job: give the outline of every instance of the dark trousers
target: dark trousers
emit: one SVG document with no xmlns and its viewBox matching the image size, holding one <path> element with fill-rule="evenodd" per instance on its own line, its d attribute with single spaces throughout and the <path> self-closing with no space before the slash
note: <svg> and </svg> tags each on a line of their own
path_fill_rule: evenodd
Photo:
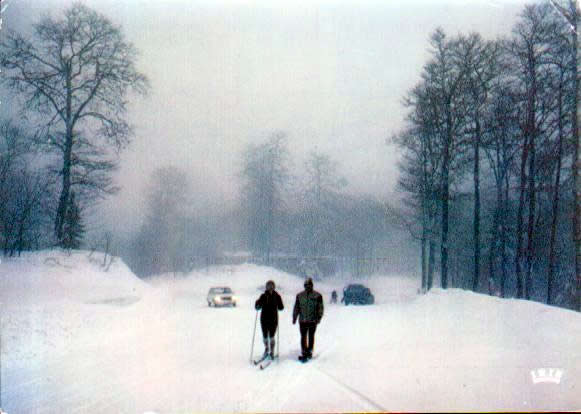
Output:
<svg viewBox="0 0 581 414">
<path fill-rule="evenodd" d="M 315 337 L 315 333 L 317 326 L 316 322 L 302 322 L 300 324 L 301 343 L 301 350 L 303 355 L 312 355 L 314 345 Z"/>
<path fill-rule="evenodd" d="M 274 340 L 275 334 L 277 329 L 278 321 L 262 321 L 261 319 L 261 326 L 264 340 L 268 337 L 269 337 Z"/>
</svg>

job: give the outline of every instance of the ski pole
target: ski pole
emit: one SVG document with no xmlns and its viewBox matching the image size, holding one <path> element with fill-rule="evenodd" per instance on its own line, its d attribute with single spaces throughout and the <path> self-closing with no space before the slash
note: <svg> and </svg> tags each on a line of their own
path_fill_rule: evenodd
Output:
<svg viewBox="0 0 581 414">
<path fill-rule="evenodd" d="M 258 309 L 256 312 L 255 322 L 254 325 L 252 341 L 251 346 L 250 359 L 250 363 L 254 362 L 253 361 L 253 351 L 255 339 L 256 330 L 258 315 Z"/>
<path fill-rule="evenodd" d="M 276 345 L 277 349 L 276 353 L 277 357 L 277 362 L 281 359 L 279 358 L 280 354 L 279 352 L 280 348 L 280 327 L 278 327 L 277 332 L 277 343 Z"/>
</svg>

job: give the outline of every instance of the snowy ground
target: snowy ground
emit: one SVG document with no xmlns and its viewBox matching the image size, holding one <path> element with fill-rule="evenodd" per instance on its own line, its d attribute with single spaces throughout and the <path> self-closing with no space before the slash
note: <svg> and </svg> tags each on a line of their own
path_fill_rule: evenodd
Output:
<svg viewBox="0 0 581 414">
<path fill-rule="evenodd" d="M 105 273 L 101 263 L 104 257 L 83 252 L 67 255 L 58 251 L 46 251 L 0 262 L 1 408 L 8 413 L 268 412 L 570 410 L 581 410 L 581 314 L 526 301 L 500 299 L 458 290 L 435 290 L 424 296 L 416 296 L 417 281 L 389 274 L 365 281 L 376 296 L 376 306 L 358 307 L 327 304 L 332 289 L 341 290 L 348 280 L 336 280 L 314 285 L 326 298 L 326 313 L 318 329 L 314 361 L 302 366 L 296 359 L 299 347 L 298 327 L 290 323 L 294 296 L 303 285 L 299 278 L 269 268 L 250 265 L 217 267 L 178 278 L 168 275 L 144 284 L 118 258 Z M 287 307 L 280 315 L 280 361 L 262 372 L 249 363 L 252 334 L 256 313 L 252 307 L 267 279 L 274 279 Z M 209 308 L 204 300 L 209 286 L 229 284 L 239 296 L 238 308 Z M 552 378 L 560 383 L 533 383 L 532 370 L 538 379 L 541 368 L 555 368 Z M 258 331 L 255 357 L 263 350 Z"/>
</svg>

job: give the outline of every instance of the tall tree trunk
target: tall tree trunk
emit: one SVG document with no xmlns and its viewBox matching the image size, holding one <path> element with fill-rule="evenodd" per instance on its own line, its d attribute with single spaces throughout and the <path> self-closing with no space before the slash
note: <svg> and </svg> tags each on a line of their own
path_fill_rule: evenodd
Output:
<svg viewBox="0 0 581 414">
<path fill-rule="evenodd" d="M 536 98 L 537 91 L 536 65 L 531 51 L 531 57 L 529 61 L 529 73 L 531 77 L 531 84 L 528 98 L 527 109 L 527 133 L 529 136 L 529 152 L 528 197 L 529 202 L 528 215 L 527 238 L 527 252 L 525 298 L 530 299 L 532 291 L 532 279 L 531 274 L 534 255 L 534 250 L 536 198 L 536 176 L 535 172 L 536 166 Z"/>
<path fill-rule="evenodd" d="M 63 164 L 61 172 L 62 176 L 62 185 L 55 222 L 55 234 L 57 239 L 57 243 L 60 245 L 64 236 L 64 223 L 69 203 L 71 182 L 71 170 L 72 156 L 73 136 L 72 129 L 67 128 L 63 160 Z"/>
<path fill-rule="evenodd" d="M 516 236 L 517 240 L 515 260 L 515 271 L 517 291 L 517 298 L 523 298 L 523 292 L 522 267 L 523 245 L 523 234 L 524 212 L 526 185 L 526 167 L 528 156 L 528 136 L 525 135 L 524 143 L 522 153 L 520 171 L 519 203 L 517 213 L 517 221 Z"/>
<path fill-rule="evenodd" d="M 494 293 L 491 287 L 491 283 L 495 283 L 496 280 L 494 266 L 494 260 L 496 252 L 496 247 L 498 235 L 498 217 L 497 219 L 498 214 L 496 210 L 493 219 L 493 228 L 490 239 L 490 246 L 488 254 L 488 278 L 489 282 L 488 285 L 489 291 L 489 295 L 492 295 Z"/>
<path fill-rule="evenodd" d="M 535 167 L 535 153 L 534 142 L 531 146 L 529 165 L 529 201 L 527 233 L 527 252 L 526 273 L 525 298 L 530 300 L 532 292 L 533 284 L 531 275 L 534 255 L 535 222 L 536 202 L 535 175 L 534 171 Z"/>
<path fill-rule="evenodd" d="M 578 69 L 577 65 L 578 61 L 578 30 L 579 10 L 575 1 L 570 0 L 571 17 L 570 21 L 572 28 L 571 34 L 572 46 L 572 57 L 571 62 L 574 87 L 574 99 L 572 111 L 572 128 L 574 149 L 573 170 L 573 184 L 575 211 L 573 215 L 573 225 L 575 249 L 575 270 L 577 286 L 576 290 L 577 302 L 576 306 L 577 310 L 581 312 L 581 180 L 579 176 L 579 170 L 581 167 L 581 143 L 579 139 L 579 118 L 581 115 L 579 108 L 579 88 Z"/>
<path fill-rule="evenodd" d="M 423 228 L 422 232 L 421 245 L 421 273 L 422 271 L 421 278 L 422 278 L 421 283 L 421 289 L 422 293 L 426 293 L 428 289 L 427 288 L 427 278 L 428 256 L 427 230 Z"/>
<path fill-rule="evenodd" d="M 490 245 L 488 258 L 489 278 L 496 286 L 496 280 L 494 268 L 494 262 L 497 255 L 497 250 L 498 242 L 500 235 L 500 213 L 502 206 L 502 178 L 497 176 L 496 181 L 497 198 L 493 218 L 493 225 L 491 235 Z M 493 294 L 495 292 L 490 291 L 490 282 L 489 284 L 489 294 Z"/>
<path fill-rule="evenodd" d="M 452 121 L 450 111 L 450 104 L 448 103 L 446 123 L 446 132 L 444 154 L 442 169 L 442 216 L 441 255 L 440 259 L 441 263 L 441 287 L 445 290 L 448 286 L 448 243 L 449 221 L 449 181 L 450 155 L 452 139 Z"/>
<path fill-rule="evenodd" d="M 505 182 L 503 202 L 502 218 L 501 245 L 501 295 L 503 298 L 506 297 L 506 286 L 508 261 L 507 252 L 508 226 L 505 224 L 509 221 L 507 217 L 509 205 L 509 185 L 510 181 L 509 179 L 508 168 L 505 172 Z"/>
<path fill-rule="evenodd" d="M 422 293 L 426 293 L 432 286 L 428 286 L 428 269 L 429 265 L 428 238 L 431 238 L 431 232 L 430 228 L 431 224 L 429 208 L 431 204 L 428 199 L 428 195 L 431 193 L 428 189 L 428 158 L 426 149 L 425 138 L 422 136 L 422 190 L 421 194 L 422 224 L 422 237 L 421 241 L 422 257 Z"/>
<path fill-rule="evenodd" d="M 422 225 L 421 248 L 421 264 L 422 278 L 421 285 L 422 293 L 427 292 L 427 280 L 428 254 L 427 250 L 428 228 L 428 223 L 426 207 L 426 201 L 422 199 Z M 425 195 L 422 196 L 425 197 Z"/>
<path fill-rule="evenodd" d="M 480 179 L 479 175 L 480 159 L 480 146 L 481 134 L 479 121 L 476 118 L 476 134 L 474 140 L 474 193 L 475 191 L 474 200 L 473 234 L 474 240 L 474 273 L 472 290 L 477 293 L 480 275 Z"/>
<path fill-rule="evenodd" d="M 434 240 L 432 231 L 430 229 L 429 244 L 428 271 L 427 285 L 429 291 L 433 286 L 433 277 L 435 269 L 435 257 L 436 245 Z"/>
<path fill-rule="evenodd" d="M 66 128 L 65 135 L 65 140 L 63 152 L 63 166 L 61 171 L 62 177 L 62 186 L 55 222 L 55 234 L 59 245 L 61 244 L 64 236 L 63 231 L 65 218 L 67 211 L 69 199 L 71 180 L 72 149 L 73 145 L 73 131 L 74 127 L 73 123 L 72 106 L 72 83 L 70 69 L 70 63 L 65 70 L 66 84 L 66 96 L 65 119 Z"/>
<path fill-rule="evenodd" d="M 557 160 L 556 173 L 553 198 L 552 215 L 549 254 L 548 276 L 547 279 L 547 304 L 552 304 L 553 287 L 554 279 L 555 255 L 555 244 L 558 218 L 560 183 L 560 179 L 562 160 L 563 125 L 562 120 L 563 115 L 562 94 L 562 81 L 559 86 L 558 103 L 558 137 Z"/>
</svg>

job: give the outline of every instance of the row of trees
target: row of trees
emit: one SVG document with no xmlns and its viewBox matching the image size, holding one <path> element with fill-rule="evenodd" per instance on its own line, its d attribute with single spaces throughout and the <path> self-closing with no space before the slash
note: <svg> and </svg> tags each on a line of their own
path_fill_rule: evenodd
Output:
<svg viewBox="0 0 581 414">
<path fill-rule="evenodd" d="M 18 122 L 7 120 L 2 125 L 0 149 L 1 175 L 0 239 L 7 254 L 36 246 L 58 245 L 64 247 L 79 247 L 84 231 L 82 216 L 84 210 L 100 199 L 116 192 L 118 188 L 112 182 L 112 172 L 117 168 L 117 152 L 128 144 L 132 131 L 125 119 L 128 91 L 146 93 L 149 81 L 135 67 L 136 49 L 125 40 L 120 28 L 111 23 L 107 18 L 79 3 L 74 3 L 59 20 L 47 15 L 34 25 L 30 37 L 11 30 L 3 30 L 0 34 L 0 83 L 11 95 L 10 100 L 16 113 L 18 108 Z"/>
<path fill-rule="evenodd" d="M 431 58 L 423 67 L 421 81 L 405 96 L 404 103 L 409 110 L 406 127 L 394 139 L 403 151 L 399 186 L 407 194 L 406 203 L 417 215 L 408 223 L 421 242 L 422 264 L 422 285 L 425 290 L 432 288 L 435 270 L 438 263 L 442 287 L 457 286 L 493 292 L 502 296 L 514 295 L 579 308 L 579 178 L 577 34 L 578 10 L 574 1 L 569 0 L 566 4 L 544 3 L 525 7 L 509 38 L 485 41 L 478 33 L 449 37 L 439 28 L 430 37 Z M 450 266 L 455 263 L 456 277 L 451 280 Z"/>
<path fill-rule="evenodd" d="M 288 152 L 286 136 L 282 133 L 274 133 L 265 143 L 249 146 L 243 156 L 243 170 L 241 176 L 244 184 L 242 203 L 248 225 L 245 232 L 249 246 L 253 253 L 269 258 L 273 250 L 310 257 L 331 256 L 365 257 L 374 255 L 376 246 L 386 237 L 387 222 L 383 204 L 374 198 L 365 196 L 352 196 L 344 192 L 347 182 L 340 172 L 340 165 L 326 154 L 314 151 L 309 154 L 303 165 L 297 170 L 303 172 L 299 177 L 289 173 L 291 164 Z"/>
<path fill-rule="evenodd" d="M 307 257 L 341 256 L 359 258 L 374 256 L 387 235 L 384 206 L 378 201 L 364 196 L 356 197 L 348 195 L 345 191 L 347 183 L 340 173 L 340 165 L 325 154 L 312 151 L 300 169 L 301 175 L 292 174 L 294 164 L 289 153 L 287 137 L 284 133 L 276 132 L 263 142 L 249 145 L 242 154 L 242 167 L 239 175 L 241 192 L 239 204 L 230 211 L 201 213 L 194 200 L 199 195 L 184 172 L 172 167 L 158 169 L 152 175 L 145 199 L 146 217 L 127 254 L 128 262 L 139 275 L 147 275 L 190 270 L 193 257 L 220 255 L 223 251 L 242 250 L 263 258 L 268 263 L 273 255 L 292 255 Z"/>
</svg>

